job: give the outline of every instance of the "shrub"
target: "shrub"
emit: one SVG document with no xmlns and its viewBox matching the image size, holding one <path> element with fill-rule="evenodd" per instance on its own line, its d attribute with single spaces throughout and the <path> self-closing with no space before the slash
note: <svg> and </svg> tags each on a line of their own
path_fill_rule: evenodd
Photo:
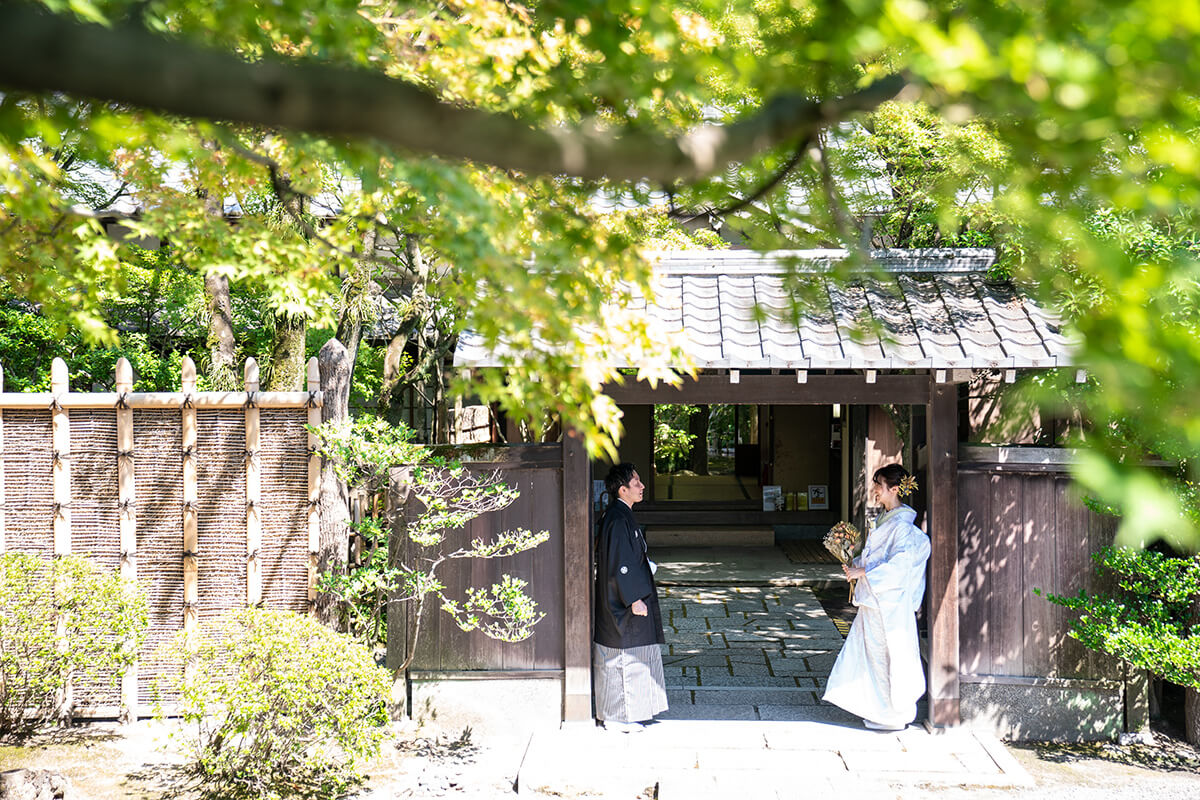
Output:
<svg viewBox="0 0 1200 800">
<path fill-rule="evenodd" d="M 377 666 L 366 649 L 346 636 L 323 627 L 316 620 L 290 612 L 251 608 L 235 612 L 199 630 L 190 645 L 182 636 L 173 646 L 186 652 L 190 667 L 179 684 L 180 708 L 195 759 L 191 766 L 207 795 L 228 798 L 336 797 L 361 780 L 360 760 L 378 751 L 388 724 L 387 700 L 391 683 L 389 674 Z"/>
<path fill-rule="evenodd" d="M 72 680 L 84 679 L 97 686 L 114 685 L 134 660 L 146 636 L 147 603 L 136 587 L 115 574 L 103 574 L 83 556 L 69 556 L 50 560 L 31 554 L 14 552 L 0 555 L 0 737 L 21 737 L 70 712 L 64 705 L 65 690 Z"/>
<path fill-rule="evenodd" d="M 1111 589 L 1091 596 L 1081 590 L 1075 597 L 1047 595 L 1049 601 L 1082 613 L 1071 621 L 1069 634 L 1090 649 L 1107 653 L 1185 687 L 1200 689 L 1200 615 L 1196 612 L 1200 598 L 1200 558 L 1174 558 L 1155 552 L 1108 546 L 1093 556 L 1099 576 L 1111 578 L 1116 585 Z"/>
</svg>

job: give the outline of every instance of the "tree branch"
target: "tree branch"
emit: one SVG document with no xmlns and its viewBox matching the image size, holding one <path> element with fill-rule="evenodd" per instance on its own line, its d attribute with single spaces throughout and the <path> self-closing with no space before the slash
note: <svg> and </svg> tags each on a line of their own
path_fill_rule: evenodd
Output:
<svg viewBox="0 0 1200 800">
<path fill-rule="evenodd" d="M 531 174 L 565 174 L 587 179 L 646 180 L 664 183 L 701 178 L 733 162 L 744 162 L 768 147 L 801 139 L 856 112 L 866 111 L 895 96 L 906 85 L 903 76 L 891 76 L 848 96 L 819 102 L 795 95 L 777 96 L 756 113 L 727 126 L 703 125 L 675 138 L 646 132 L 571 128 L 539 129 L 509 115 L 453 106 L 422 88 L 371 70 L 341 67 L 310 59 L 244 61 L 235 54 L 179 38 L 164 38 L 128 22 L 110 27 L 83 23 L 21 3 L 0 3 L 0 86 L 34 92 L 60 92 L 182 115 L 351 138 L 370 138 L 416 152 L 476 161 Z"/>
<path fill-rule="evenodd" d="M 815 132 L 806 135 L 794 152 L 775 174 L 747 196 L 739 199 L 733 197 L 733 202 L 723 207 L 688 215 L 681 214 L 674 210 L 669 211 L 670 216 L 679 218 L 684 225 L 702 218 L 724 217 L 735 213 L 757 201 L 773 191 L 802 160 L 815 137 Z"/>
</svg>

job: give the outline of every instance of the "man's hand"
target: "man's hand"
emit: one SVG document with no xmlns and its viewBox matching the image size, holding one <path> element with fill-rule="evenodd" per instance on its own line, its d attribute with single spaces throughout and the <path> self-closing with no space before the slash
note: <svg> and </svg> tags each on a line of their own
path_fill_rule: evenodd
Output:
<svg viewBox="0 0 1200 800">
<path fill-rule="evenodd" d="M 639 599 L 634 602 L 631 607 L 632 613 L 637 616 L 646 616 L 648 613 L 648 609 L 645 603 Z"/>
</svg>

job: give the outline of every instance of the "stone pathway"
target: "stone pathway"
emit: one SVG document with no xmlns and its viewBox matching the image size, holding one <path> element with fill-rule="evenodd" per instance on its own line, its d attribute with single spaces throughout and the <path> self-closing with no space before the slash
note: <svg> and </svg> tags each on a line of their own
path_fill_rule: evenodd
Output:
<svg viewBox="0 0 1200 800">
<path fill-rule="evenodd" d="M 995 738 L 963 728 L 932 732 L 917 724 L 899 732 L 879 733 L 864 729 L 859 719 L 819 699 L 843 639 L 809 587 L 841 578 L 829 565 L 791 565 L 777 548 L 760 548 L 751 553 L 679 548 L 672 552 L 651 552 L 660 565 L 658 580 L 667 643 L 663 650 L 670 710 L 640 733 L 622 734 L 579 722 L 533 735 L 518 775 L 518 793 L 531 796 L 683 800 L 779 800 L 852 794 L 871 798 L 898 797 L 918 786 L 1027 787 L 1030 777 Z"/>
<path fill-rule="evenodd" d="M 850 718 L 832 707 L 816 710 L 828 674 L 843 639 L 809 588 L 801 587 L 713 586 L 666 586 L 659 593 L 667 642 L 663 657 L 671 709 L 660 719 L 798 720 Z"/>
<path fill-rule="evenodd" d="M 650 725 L 641 733 L 623 734 L 583 725 L 534 735 L 518 776 L 517 788 L 520 795 L 577 798 L 658 798 L 662 800 L 711 800 L 737 798 L 761 800 L 844 796 L 848 791 L 870 798 L 899 797 L 907 786 L 1019 787 L 1031 784 L 1027 774 L 998 742 L 961 728 L 933 735 L 917 725 L 895 733 L 878 733 L 847 724 L 807 721 L 668 720 Z"/>
</svg>

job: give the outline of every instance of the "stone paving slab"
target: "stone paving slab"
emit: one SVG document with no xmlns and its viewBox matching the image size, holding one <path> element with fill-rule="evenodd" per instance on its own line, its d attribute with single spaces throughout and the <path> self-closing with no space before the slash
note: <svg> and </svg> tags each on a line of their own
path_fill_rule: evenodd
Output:
<svg viewBox="0 0 1200 800">
<path fill-rule="evenodd" d="M 895 796 L 894 787 L 925 785 L 1012 787 L 1031 785 L 1029 777 L 1010 756 L 995 759 L 991 748 L 1005 750 L 984 734 L 963 730 L 935 734 L 915 725 L 900 733 L 878 733 L 836 722 L 780 722 L 682 719 L 660 721 L 633 735 L 578 725 L 535 734 L 518 771 L 518 789 L 524 794 L 539 787 L 561 794 L 573 792 L 599 798 L 616 797 L 632 798 L 656 786 L 659 799 L 707 800 L 711 798 L 806 798 L 853 794 L 859 797 Z"/>
<path fill-rule="evenodd" d="M 741 704 L 761 705 L 765 704 L 776 705 L 812 705 L 819 702 L 815 693 L 797 688 L 767 688 L 711 687 L 707 690 L 696 688 L 693 696 L 695 705 L 718 705 Z"/>
<path fill-rule="evenodd" d="M 804 686 L 797 682 L 795 676 L 771 676 L 766 674 L 758 676 L 730 676 L 704 672 L 699 677 L 699 685 L 712 689 L 729 688 L 762 687 L 801 688 L 812 688 L 812 685 Z"/>
<path fill-rule="evenodd" d="M 760 656 L 735 655 L 712 651 L 698 654 L 673 655 L 664 653 L 663 662 L 665 667 L 674 666 L 696 666 L 700 667 L 713 666 L 727 667 L 731 663 L 742 664 L 766 667 L 767 663 L 766 659 Z"/>
<path fill-rule="evenodd" d="M 689 703 L 675 704 L 666 712 L 657 718 L 663 721 L 686 720 L 702 721 L 707 720 L 736 720 L 757 721 L 760 717 L 758 708 L 752 704 L 704 705 L 697 705 Z"/>
</svg>

